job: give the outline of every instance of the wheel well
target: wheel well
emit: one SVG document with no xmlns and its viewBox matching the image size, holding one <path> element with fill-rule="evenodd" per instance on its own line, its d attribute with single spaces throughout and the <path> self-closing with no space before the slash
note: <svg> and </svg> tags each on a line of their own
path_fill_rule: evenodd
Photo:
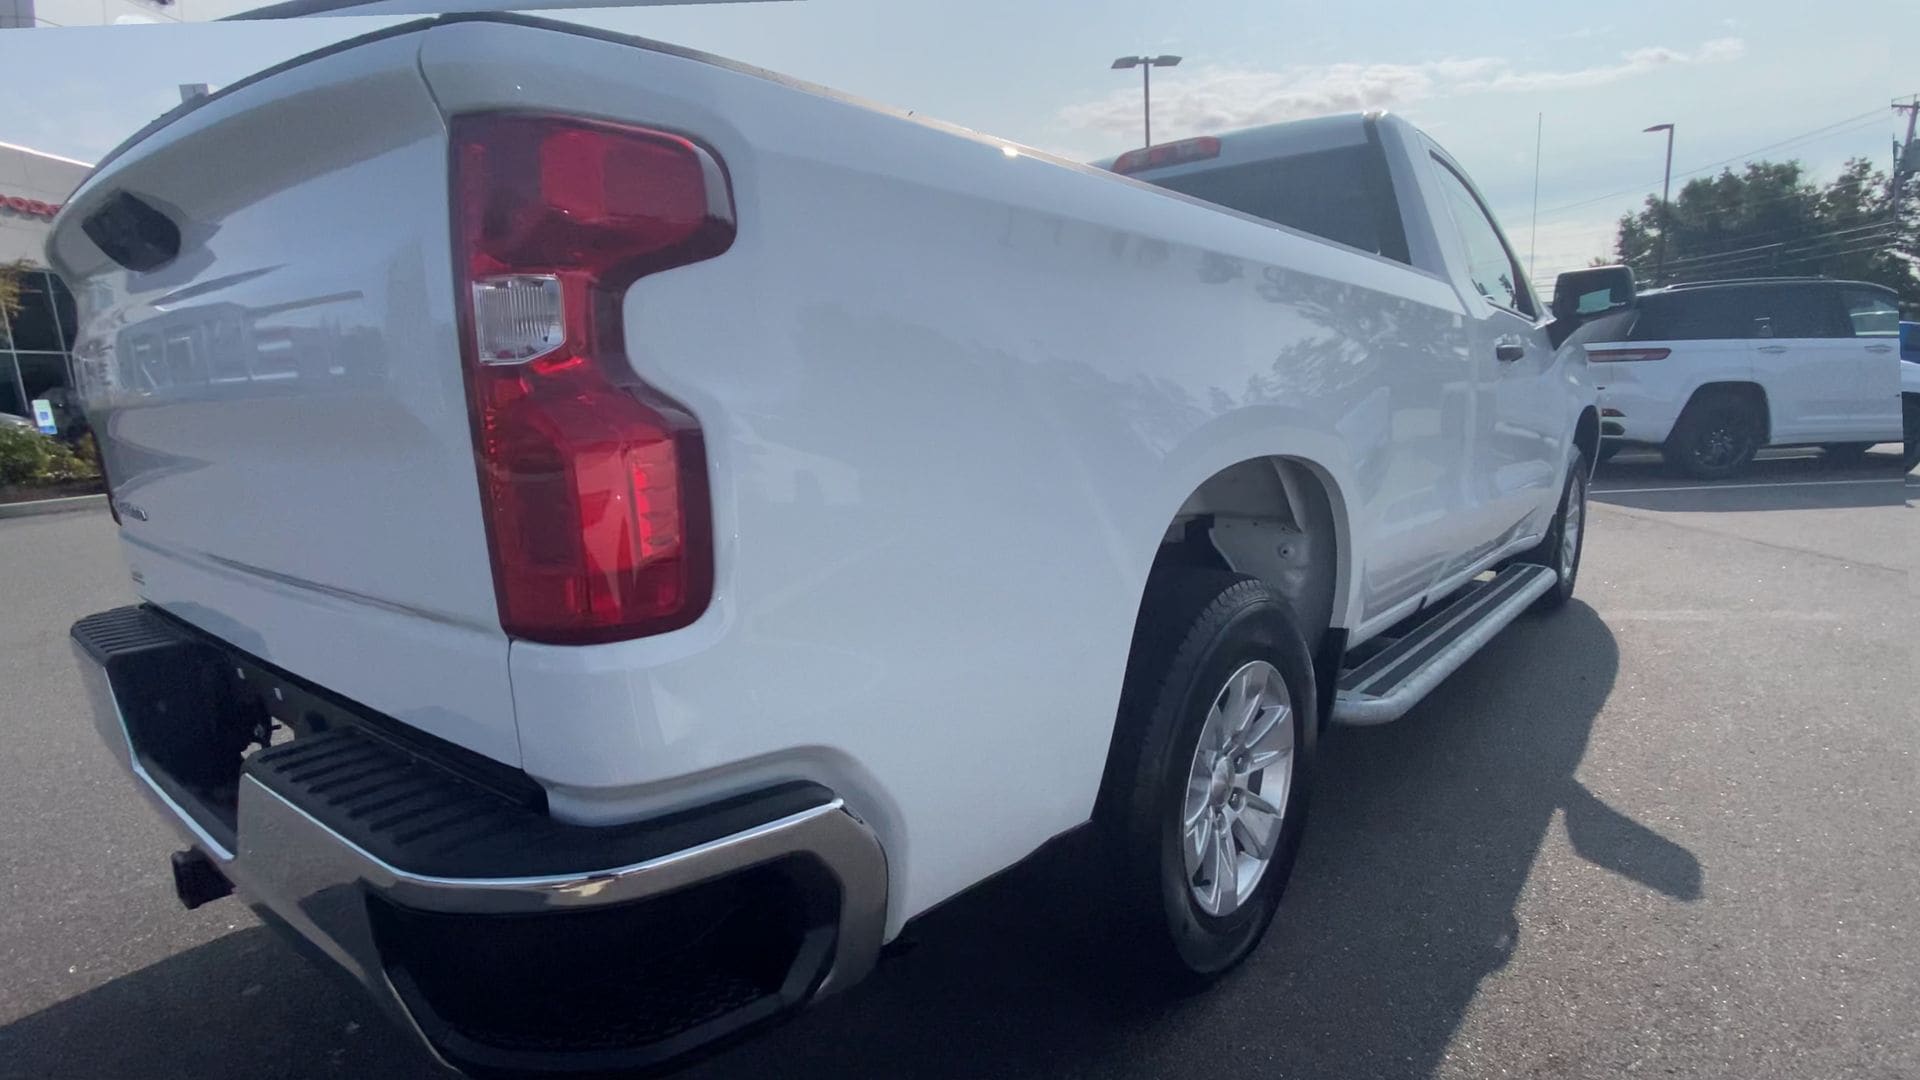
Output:
<svg viewBox="0 0 1920 1080">
<path fill-rule="evenodd" d="M 1346 630 L 1332 628 L 1333 612 L 1341 587 L 1342 547 L 1347 541 L 1336 488 L 1312 463 L 1278 456 L 1249 459 L 1215 473 L 1189 495 L 1163 533 L 1151 574 L 1177 567 L 1204 567 L 1248 574 L 1268 583 L 1285 598 L 1313 656 L 1318 691 L 1319 725 L 1309 736 L 1309 750 L 1330 721 L 1334 679 L 1345 644 Z M 1131 749 L 1120 745 L 1121 729 L 1116 725 L 1101 784 L 1100 805 L 1109 806 L 1115 797 L 1116 767 Z M 1141 640 L 1145 588 L 1137 615 L 1134 641 Z"/>
<path fill-rule="evenodd" d="M 1744 401 L 1754 406 L 1759 413 L 1762 430 L 1762 445 L 1771 439 L 1771 427 L 1769 403 L 1764 389 L 1754 382 L 1716 382 L 1704 384 L 1694 391 L 1675 426 L 1685 422 L 1690 412 L 1703 403 L 1727 400 Z"/>
<path fill-rule="evenodd" d="M 1600 433 L 1597 409 L 1589 405 L 1582 412 L 1577 422 L 1574 437 L 1574 444 L 1583 453 L 1589 472 L 1597 466 Z"/>
<path fill-rule="evenodd" d="M 1249 574 L 1269 584 L 1287 600 L 1316 655 L 1332 622 L 1339 576 L 1341 532 L 1327 482 L 1313 466 L 1296 458 L 1266 457 L 1242 461 L 1209 477 L 1186 499 L 1164 533 L 1153 567 L 1156 571 L 1169 566 L 1203 566 Z"/>
</svg>

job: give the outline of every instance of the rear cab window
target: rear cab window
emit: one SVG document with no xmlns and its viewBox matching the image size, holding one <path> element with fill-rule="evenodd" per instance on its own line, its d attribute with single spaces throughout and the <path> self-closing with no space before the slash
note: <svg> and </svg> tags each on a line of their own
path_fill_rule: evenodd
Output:
<svg viewBox="0 0 1920 1080">
<path fill-rule="evenodd" d="M 1138 173 L 1136 179 L 1339 244 L 1410 265 L 1408 247 L 1384 152 L 1360 118 L 1344 117 L 1295 123 L 1222 137 L 1217 160 Z"/>
</svg>

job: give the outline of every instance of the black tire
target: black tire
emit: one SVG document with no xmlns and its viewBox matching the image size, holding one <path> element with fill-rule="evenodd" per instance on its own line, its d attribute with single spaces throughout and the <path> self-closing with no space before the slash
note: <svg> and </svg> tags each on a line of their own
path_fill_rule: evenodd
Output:
<svg viewBox="0 0 1920 1080">
<path fill-rule="evenodd" d="M 1562 497 L 1548 532 L 1539 545 L 1519 557 L 1520 561 L 1552 567 L 1560 574 L 1560 581 L 1534 601 L 1533 610 L 1543 612 L 1558 610 L 1571 599 L 1577 579 L 1586 533 L 1589 474 L 1583 452 L 1576 450 L 1563 486 Z M 1563 565 L 1564 555 L 1563 542 L 1568 528 L 1569 507 L 1578 506 L 1570 564 Z"/>
<path fill-rule="evenodd" d="M 1318 722 L 1314 676 L 1307 646 L 1285 601 L 1270 587 L 1255 578 L 1218 570 L 1174 567 L 1155 574 L 1147 588 L 1127 670 L 1100 819 L 1114 855 L 1121 912 L 1135 924 L 1155 986 L 1187 990 L 1213 980 L 1243 960 L 1258 944 L 1274 915 L 1295 860 L 1306 812 Z M 1195 896 L 1181 849 L 1183 812 L 1190 772 L 1208 715 L 1232 674 L 1254 659 L 1271 663 L 1285 683 L 1294 727 L 1292 772 L 1272 854 L 1257 883 L 1237 910 L 1219 918 L 1204 911 Z"/>
<path fill-rule="evenodd" d="M 1597 451 L 1596 465 L 1604 465 L 1611 461 L 1622 448 L 1622 444 L 1617 442 L 1602 442 Z"/>
<path fill-rule="evenodd" d="M 1874 444 L 1863 442 L 1824 444 L 1822 448 L 1825 461 L 1829 466 L 1844 467 L 1858 464 L 1865 456 Z"/>
<path fill-rule="evenodd" d="M 1904 440 L 1903 471 L 1910 472 L 1920 463 L 1920 394 L 1903 394 L 1903 422 Z"/>
<path fill-rule="evenodd" d="M 1753 402 L 1742 397 L 1726 394 L 1716 394 L 1691 401 L 1662 449 L 1665 459 L 1671 467 L 1694 479 L 1713 480 L 1729 478 L 1743 471 L 1764 443 L 1765 419 Z"/>
</svg>

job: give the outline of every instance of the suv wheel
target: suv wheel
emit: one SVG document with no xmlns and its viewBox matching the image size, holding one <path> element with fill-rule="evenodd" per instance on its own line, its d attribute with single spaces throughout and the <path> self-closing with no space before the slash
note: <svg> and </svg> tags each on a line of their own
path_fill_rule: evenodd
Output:
<svg viewBox="0 0 1920 1080">
<path fill-rule="evenodd" d="M 1692 402 L 1676 425 L 1663 450 L 1664 457 L 1672 467 L 1691 477 L 1707 480 L 1723 479 L 1737 474 L 1747 466 L 1762 445 L 1764 422 L 1759 410 L 1749 401 L 1731 395 L 1717 395 Z"/>
<path fill-rule="evenodd" d="M 1243 960 L 1256 947 L 1274 916 L 1297 853 L 1306 810 L 1317 702 L 1309 651 L 1283 598 L 1258 579 L 1222 571 L 1174 568 L 1156 574 L 1148 586 L 1124 685 L 1101 822 L 1112 843 L 1120 879 L 1115 895 L 1138 927 L 1150 965 L 1189 986 L 1215 978 Z"/>
</svg>

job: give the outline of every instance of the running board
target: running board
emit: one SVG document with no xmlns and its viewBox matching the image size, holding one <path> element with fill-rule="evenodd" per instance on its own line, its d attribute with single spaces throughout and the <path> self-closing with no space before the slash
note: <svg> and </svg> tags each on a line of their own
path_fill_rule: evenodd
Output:
<svg viewBox="0 0 1920 1080">
<path fill-rule="evenodd" d="M 1468 587 L 1403 636 L 1354 667 L 1340 672 L 1332 719 L 1350 725 L 1375 725 L 1398 719 L 1526 609 L 1535 599 L 1557 585 L 1557 571 L 1545 566 L 1519 563 L 1508 566 L 1488 581 Z"/>
</svg>

